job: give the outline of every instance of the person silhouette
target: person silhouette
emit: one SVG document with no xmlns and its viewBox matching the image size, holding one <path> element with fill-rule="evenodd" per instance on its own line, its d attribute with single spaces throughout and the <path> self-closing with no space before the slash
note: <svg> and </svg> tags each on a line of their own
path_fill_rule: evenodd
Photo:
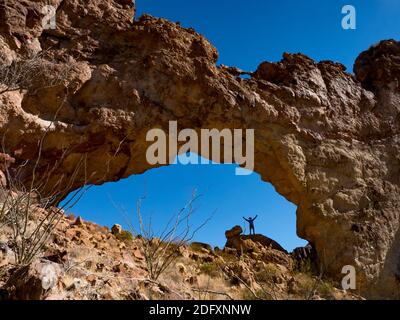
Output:
<svg viewBox="0 0 400 320">
<path fill-rule="evenodd" d="M 255 234 L 254 220 L 259 216 L 257 215 L 253 218 L 251 217 L 247 218 L 243 217 L 243 219 L 247 221 L 249 224 L 250 231 L 250 235 L 253 234 Z"/>
</svg>

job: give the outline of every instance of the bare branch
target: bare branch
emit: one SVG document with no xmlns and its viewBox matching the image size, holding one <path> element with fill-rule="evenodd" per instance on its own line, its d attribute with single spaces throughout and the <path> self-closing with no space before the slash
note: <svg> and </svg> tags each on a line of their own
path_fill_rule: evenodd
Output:
<svg viewBox="0 0 400 320">
<path fill-rule="evenodd" d="M 211 294 L 216 295 L 220 295 L 225 296 L 230 300 L 234 300 L 228 293 L 216 291 L 211 290 L 199 289 L 192 288 L 191 290 L 195 292 Z"/>
<path fill-rule="evenodd" d="M 210 221 L 211 217 L 207 219 L 199 226 L 193 230 L 190 224 L 190 220 L 195 210 L 193 204 L 199 197 L 193 192 L 192 197 L 188 202 L 176 215 L 172 216 L 168 223 L 160 233 L 159 237 L 156 237 L 152 226 L 151 216 L 148 220 L 148 224 L 145 223 L 143 217 L 141 209 L 142 203 L 145 197 L 140 198 L 137 202 L 136 212 L 138 221 L 138 231 L 135 230 L 132 223 L 127 224 L 133 234 L 137 234 L 141 236 L 142 249 L 150 279 L 157 281 L 161 274 L 176 260 L 179 255 L 180 248 L 188 244 L 200 229 L 205 226 L 208 221 Z"/>
</svg>

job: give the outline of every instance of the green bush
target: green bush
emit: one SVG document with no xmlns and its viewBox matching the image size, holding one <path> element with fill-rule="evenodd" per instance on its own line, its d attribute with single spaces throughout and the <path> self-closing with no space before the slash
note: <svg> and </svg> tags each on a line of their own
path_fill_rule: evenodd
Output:
<svg viewBox="0 0 400 320">
<path fill-rule="evenodd" d="M 267 283 L 270 282 L 274 282 L 275 278 L 279 275 L 279 270 L 277 266 L 271 263 L 269 263 L 264 267 L 260 269 L 255 272 L 255 278 L 257 282 Z"/>
<path fill-rule="evenodd" d="M 131 232 L 127 231 L 122 231 L 122 232 L 115 235 L 118 240 L 126 242 L 124 241 L 131 241 L 133 240 L 133 236 Z"/>
<path fill-rule="evenodd" d="M 334 289 L 334 287 L 330 282 L 326 281 L 321 281 L 318 286 L 317 289 L 317 293 L 323 298 L 330 300 L 330 299 L 334 299 L 334 293 L 333 295 Z"/>
<path fill-rule="evenodd" d="M 261 289 L 260 289 L 255 292 L 255 295 L 256 293 L 258 299 L 261 300 L 273 300 L 273 299 L 271 294 Z M 255 296 L 247 289 L 243 289 L 242 294 L 243 301 L 244 300 L 257 300 Z"/>
<path fill-rule="evenodd" d="M 295 261 L 293 268 L 294 273 L 303 273 L 309 275 L 313 275 L 315 270 L 314 269 L 312 261 L 310 259 L 307 259 L 303 260 Z"/>
<path fill-rule="evenodd" d="M 200 268 L 201 272 L 207 274 L 211 276 L 216 276 L 218 273 L 218 266 L 214 263 L 210 262 L 207 262 L 202 264 L 201 263 Z"/>
</svg>

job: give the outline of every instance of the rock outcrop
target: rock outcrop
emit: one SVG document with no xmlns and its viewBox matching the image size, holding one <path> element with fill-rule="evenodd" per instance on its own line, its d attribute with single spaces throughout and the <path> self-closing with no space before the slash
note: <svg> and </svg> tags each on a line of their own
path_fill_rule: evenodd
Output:
<svg viewBox="0 0 400 320">
<path fill-rule="evenodd" d="M 12 288 L 13 294 L 12 299 L 19 300 L 39 300 L 49 291 L 56 287 L 62 272 L 61 268 L 59 264 L 47 261 L 37 261 L 34 263 L 16 270 L 8 280 L 4 287 L 6 290 Z"/>
<path fill-rule="evenodd" d="M 272 239 L 260 234 L 248 235 L 242 235 L 243 230 L 240 226 L 236 226 L 233 228 L 225 232 L 225 234 L 227 241 L 225 245 L 225 249 L 233 249 L 239 256 L 246 254 L 256 261 L 262 261 L 266 263 L 275 263 L 284 266 L 288 269 L 292 267 L 292 262 L 286 250 L 278 243 Z"/>
<path fill-rule="evenodd" d="M 36 172 L 41 174 L 68 149 L 72 150 L 52 174 L 49 185 L 57 183 L 62 176 L 70 174 L 82 155 L 87 159 L 86 173 L 91 177 L 90 183 L 99 184 L 120 179 L 152 168 L 146 160 L 145 132 L 154 127 L 167 129 L 169 120 L 177 120 L 180 128 L 255 128 L 255 170 L 281 194 L 297 206 L 297 234 L 312 244 L 327 275 L 340 280 L 343 265 L 353 265 L 357 271 L 357 289 L 369 297 L 398 297 L 400 269 L 400 62 L 400 43 L 393 40 L 383 41 L 360 55 L 355 64 L 354 75 L 347 73 L 341 64 L 325 61 L 318 63 L 301 54 L 284 54 L 282 61 L 275 63 L 263 62 L 249 79 L 242 79 L 229 69 L 216 66 L 218 52 L 207 40 L 192 29 L 185 29 L 174 23 L 148 16 L 132 21 L 134 9 L 130 0 L 53 0 L 49 2 L 56 7 L 56 29 L 43 29 L 41 8 L 48 4 L 48 0 L 20 1 L 3 0 L 0 4 L 0 56 L 2 66 L 39 53 L 41 62 L 35 66 L 36 81 L 27 84 L 22 81 L 18 89 L 0 94 L 0 134 L 5 136 L 4 152 L 15 159 L 15 166 L 37 157 L 37 142 L 43 137 L 43 153 Z M 87 180 L 83 171 L 70 188 L 75 189 Z"/>
<path fill-rule="evenodd" d="M 312 262 L 316 261 L 317 257 L 317 255 L 314 248 L 309 244 L 304 247 L 301 247 L 295 248 L 291 254 L 294 259 L 300 261 L 308 261 Z"/>
<path fill-rule="evenodd" d="M 231 229 L 226 231 L 225 234 L 227 241 L 225 247 L 231 248 L 235 249 L 240 252 L 240 251 L 247 252 L 257 250 L 255 247 L 269 248 L 286 253 L 288 252 L 278 243 L 272 239 L 260 234 L 248 235 L 242 235 L 243 231 L 240 226 L 236 226 Z"/>
</svg>

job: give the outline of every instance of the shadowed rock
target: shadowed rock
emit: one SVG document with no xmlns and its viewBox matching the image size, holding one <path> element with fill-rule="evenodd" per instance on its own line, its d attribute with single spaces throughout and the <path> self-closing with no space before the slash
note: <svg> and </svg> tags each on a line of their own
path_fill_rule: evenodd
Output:
<svg viewBox="0 0 400 320">
<path fill-rule="evenodd" d="M 266 248 L 270 248 L 276 250 L 286 253 L 288 252 L 275 241 L 265 236 L 260 234 L 250 235 L 242 235 L 243 230 L 240 226 L 236 226 L 230 230 L 226 231 L 225 233 L 227 240 L 225 247 L 236 249 L 238 252 L 242 251 L 246 252 L 250 251 L 254 251 L 254 244 L 259 245 Z"/>
</svg>

